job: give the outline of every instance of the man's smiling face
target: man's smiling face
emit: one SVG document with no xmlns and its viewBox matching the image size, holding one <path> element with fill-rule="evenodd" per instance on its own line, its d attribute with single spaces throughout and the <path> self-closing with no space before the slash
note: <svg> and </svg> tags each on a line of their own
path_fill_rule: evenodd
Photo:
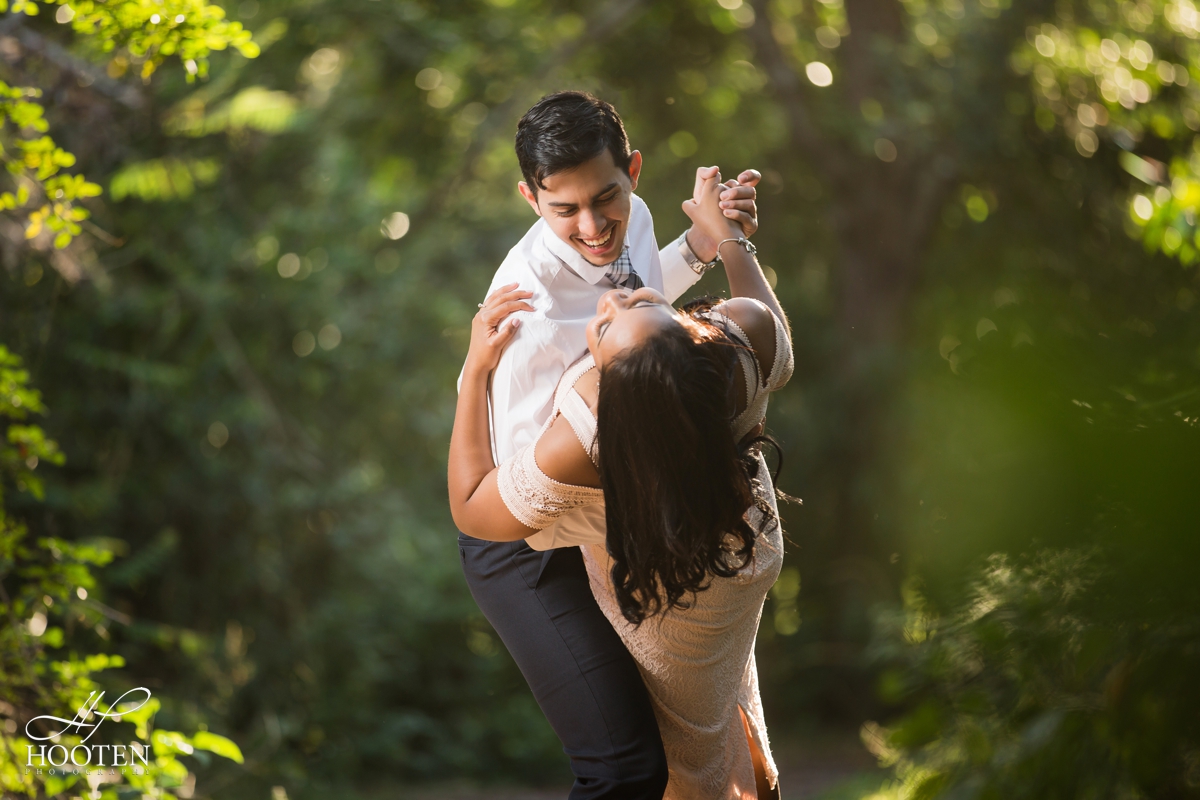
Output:
<svg viewBox="0 0 1200 800">
<path fill-rule="evenodd" d="M 543 187 L 535 192 L 525 181 L 518 184 L 521 193 L 561 240 L 567 243 L 593 265 L 604 266 L 616 260 L 622 251 L 630 217 L 631 195 L 636 188 L 642 162 L 639 152 L 633 151 L 628 171 L 618 168 L 607 148 L 598 155 L 571 170 L 553 174 L 543 179 Z"/>
</svg>

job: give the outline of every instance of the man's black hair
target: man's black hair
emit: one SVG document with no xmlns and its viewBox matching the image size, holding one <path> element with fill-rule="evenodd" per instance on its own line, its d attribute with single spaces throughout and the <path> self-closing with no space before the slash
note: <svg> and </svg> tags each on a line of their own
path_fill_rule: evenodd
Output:
<svg viewBox="0 0 1200 800">
<path fill-rule="evenodd" d="M 523 177 L 534 193 L 545 188 L 543 180 L 551 175 L 574 169 L 608 149 L 616 166 L 626 172 L 631 160 L 631 151 L 622 120 L 612 105 L 585 92 L 563 91 L 542 97 L 518 122 L 515 147 Z"/>
</svg>

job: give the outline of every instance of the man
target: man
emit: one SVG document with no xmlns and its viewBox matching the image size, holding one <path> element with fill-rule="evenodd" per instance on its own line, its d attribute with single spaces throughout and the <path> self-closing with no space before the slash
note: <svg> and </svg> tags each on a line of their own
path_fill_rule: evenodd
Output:
<svg viewBox="0 0 1200 800">
<path fill-rule="evenodd" d="M 716 262 L 716 244 L 689 230 L 659 252 L 646 204 L 634 194 L 642 165 L 641 153 L 631 151 L 621 120 L 612 106 L 585 93 L 563 92 L 543 97 L 519 122 L 515 146 L 523 175 L 519 190 L 540 218 L 500 265 L 488 293 L 511 282 L 532 293 L 533 312 L 521 312 L 522 326 L 491 377 L 492 451 L 498 465 L 534 439 L 548 416 L 559 377 L 586 352 L 585 325 L 594 316 L 598 297 L 613 288 L 651 286 L 675 300 Z M 576 779 L 571 799 L 660 800 L 669 778 L 654 712 L 634 662 L 594 601 L 578 548 L 537 551 L 525 542 L 487 542 L 459 534 L 460 555 L 471 593 L 509 650 L 568 754 Z M 754 186 L 759 174 L 748 170 L 721 195 L 726 215 L 740 222 L 748 237 L 757 229 Z"/>
</svg>

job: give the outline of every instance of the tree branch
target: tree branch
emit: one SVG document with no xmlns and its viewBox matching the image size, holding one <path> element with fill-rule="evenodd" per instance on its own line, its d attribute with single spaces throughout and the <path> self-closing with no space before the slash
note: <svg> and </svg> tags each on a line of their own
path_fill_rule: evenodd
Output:
<svg viewBox="0 0 1200 800">
<path fill-rule="evenodd" d="M 60 45 L 21 25 L 23 14 L 11 14 L 0 23 L 0 35 L 12 36 L 27 50 L 38 54 L 62 70 L 74 74 L 77 79 L 82 79 L 84 85 L 132 109 L 141 109 L 146 103 L 140 91 L 128 84 L 110 78 L 104 70 L 89 62 L 73 55 Z"/>
</svg>

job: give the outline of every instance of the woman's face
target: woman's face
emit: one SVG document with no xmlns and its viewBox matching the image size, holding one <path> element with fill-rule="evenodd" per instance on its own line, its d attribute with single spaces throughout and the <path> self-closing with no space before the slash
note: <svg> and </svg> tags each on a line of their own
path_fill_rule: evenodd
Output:
<svg viewBox="0 0 1200 800">
<path fill-rule="evenodd" d="M 588 348 L 601 370 L 609 360 L 622 351 L 641 343 L 667 326 L 682 324 L 683 318 L 672 306 L 664 295 L 648 287 L 643 287 L 636 290 L 616 289 L 606 293 L 598 300 L 596 317 L 587 326 L 587 338 Z"/>
</svg>

